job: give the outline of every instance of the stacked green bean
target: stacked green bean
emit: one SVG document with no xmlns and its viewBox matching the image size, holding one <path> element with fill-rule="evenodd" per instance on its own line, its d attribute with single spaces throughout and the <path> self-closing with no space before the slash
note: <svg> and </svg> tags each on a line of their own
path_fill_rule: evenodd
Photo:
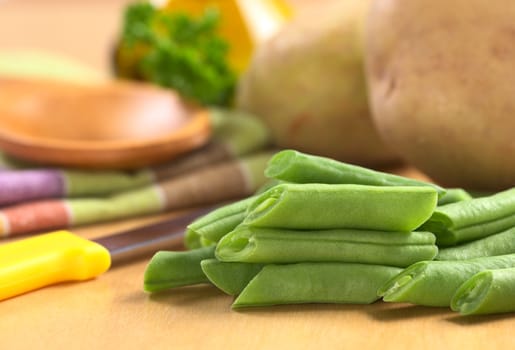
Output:
<svg viewBox="0 0 515 350">
<path fill-rule="evenodd" d="M 210 282 L 225 292 L 236 297 L 233 308 L 291 303 L 323 302 L 344 303 L 371 303 L 381 297 L 386 301 L 403 301 L 432 306 L 449 306 L 465 314 L 514 311 L 515 265 L 514 190 L 476 199 L 461 189 L 446 190 L 433 184 L 384 173 L 294 151 L 288 150 L 277 153 L 270 161 L 265 173 L 274 182 L 262 193 L 220 208 L 193 222 L 185 234 L 186 252 L 160 252 L 153 257 L 145 273 L 145 290 L 152 292 L 184 285 Z M 503 298 L 504 302 L 494 302 L 498 298 Z"/>
<path fill-rule="evenodd" d="M 386 302 L 409 302 L 421 305 L 434 306 L 449 306 L 454 310 L 464 314 L 479 314 L 515 311 L 515 188 L 488 196 L 449 204 L 437 207 L 431 217 L 420 229 L 432 231 L 436 236 L 440 249 L 435 261 L 416 263 L 389 281 L 378 292 Z"/>
<path fill-rule="evenodd" d="M 430 217 L 436 206 L 439 194 L 445 192 L 435 185 L 335 162 L 340 172 L 350 177 L 344 181 L 317 181 L 301 184 L 272 174 L 268 177 L 280 181 L 265 192 L 218 209 L 192 223 L 186 232 L 185 245 L 192 250 L 185 252 L 160 252 L 154 256 L 145 273 L 145 290 L 152 292 L 179 286 L 210 281 L 228 294 L 238 295 L 232 307 L 242 307 L 291 303 L 321 302 L 370 303 L 378 299 L 377 289 L 389 279 L 414 262 L 433 259 L 437 252 L 434 234 L 413 231 Z M 270 173 L 277 172 L 277 160 L 284 164 L 280 153 L 270 161 Z M 320 165 L 320 158 L 306 155 L 306 159 Z"/>
</svg>

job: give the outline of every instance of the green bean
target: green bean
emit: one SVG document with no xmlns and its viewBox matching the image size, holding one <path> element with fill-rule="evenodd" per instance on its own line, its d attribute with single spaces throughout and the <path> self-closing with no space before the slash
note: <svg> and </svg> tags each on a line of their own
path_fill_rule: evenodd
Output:
<svg viewBox="0 0 515 350">
<path fill-rule="evenodd" d="M 440 249 L 438 254 L 435 260 L 462 260 L 480 257 L 502 255 L 515 253 L 515 227 L 511 228 L 511 229 L 477 240 L 465 243 L 457 246 Z"/>
<path fill-rule="evenodd" d="M 204 226 L 197 229 L 197 233 L 203 237 L 209 240 L 214 242 L 218 242 L 224 235 L 231 231 L 240 224 L 244 221 L 246 210 L 241 211 L 241 212 L 229 215 L 209 224 Z"/>
<path fill-rule="evenodd" d="M 420 229 L 423 230 L 427 230 L 433 232 L 437 238 L 437 244 L 441 246 L 450 246 L 483 238 L 498 233 L 515 226 L 515 214 L 495 220 L 458 229 L 442 229 L 440 225 L 436 228 L 432 227 L 431 223 L 424 224 Z"/>
<path fill-rule="evenodd" d="M 258 195 L 264 192 L 277 185 L 285 183 L 289 183 L 287 182 L 275 179 L 270 179 L 257 190 L 256 190 L 255 194 Z"/>
<path fill-rule="evenodd" d="M 214 257 L 214 246 L 181 252 L 177 251 L 159 251 L 154 255 L 147 266 L 144 275 L 144 290 L 148 292 L 156 292 L 176 287 L 202 283 L 208 283 L 209 281 L 202 271 L 200 261 Z"/>
<path fill-rule="evenodd" d="M 502 268 L 515 267 L 515 254 L 506 255 L 491 257 L 487 257 L 457 261 L 424 261 L 413 264 L 398 275 L 385 283 L 378 291 L 378 295 L 382 296 L 384 301 L 391 302 L 406 302 L 428 306 L 450 306 L 451 299 L 460 285 L 477 272 L 488 269 L 497 269 Z"/>
<path fill-rule="evenodd" d="M 498 233 L 515 226 L 515 187 L 488 197 L 483 197 L 461 202 L 453 203 L 436 208 L 430 219 L 420 229 L 435 233 L 437 240 L 437 244 L 442 246 L 453 245 L 485 237 L 493 234 Z"/>
<path fill-rule="evenodd" d="M 217 242 L 214 242 L 206 238 L 207 237 L 200 236 L 200 243 L 201 247 L 205 247 L 212 246 L 217 244 Z"/>
<path fill-rule="evenodd" d="M 231 231 L 242 222 L 245 217 L 246 211 L 249 205 L 254 201 L 256 197 L 252 196 L 236 202 L 220 207 L 201 217 L 193 221 L 188 227 L 186 233 L 186 238 L 189 236 L 194 237 L 195 235 L 200 237 L 201 236 L 212 242 L 217 242 L 226 234 Z"/>
<path fill-rule="evenodd" d="M 215 253 L 218 260 L 229 262 L 264 263 L 284 263 L 333 261 L 337 262 L 360 263 L 405 267 L 415 262 L 423 260 L 431 260 L 436 256 L 438 249 L 435 244 L 434 234 L 427 232 L 388 232 L 345 229 L 321 230 L 302 231 L 282 229 L 256 228 L 241 225 L 227 235 L 218 243 Z"/>
<path fill-rule="evenodd" d="M 463 315 L 487 314 L 498 313 L 511 312 L 515 311 L 515 268 L 509 268 L 505 269 L 489 270 L 482 271 L 474 275 L 460 286 L 456 292 L 451 302 L 451 307 L 453 311 L 458 311 Z"/>
<path fill-rule="evenodd" d="M 368 304 L 378 300 L 376 289 L 387 280 L 401 271 L 399 268 L 375 265 L 335 263 L 298 263 L 300 264 L 276 265 L 266 265 L 249 283 L 233 303 L 232 308 L 285 304 L 310 303 L 347 303 Z"/>
<path fill-rule="evenodd" d="M 201 236 L 195 231 L 187 229 L 185 232 L 184 239 L 184 245 L 187 249 L 191 250 L 195 249 L 200 248 L 202 247 L 201 240 Z"/>
<path fill-rule="evenodd" d="M 255 264 L 232 262 L 222 262 L 216 259 L 208 259 L 201 262 L 201 266 L 202 270 L 209 280 L 214 285 L 224 292 L 230 295 L 238 295 L 247 285 L 254 276 L 265 266 L 261 264 Z"/>
<path fill-rule="evenodd" d="M 354 184 L 381 186 L 428 186 L 434 188 L 441 197 L 446 190 L 434 184 L 387 173 L 377 171 L 349 164 L 344 163 L 328 158 L 311 155 L 292 150 L 284 150 L 275 154 L 270 160 L 264 173 L 268 177 L 291 182 L 300 183 Z"/>
<path fill-rule="evenodd" d="M 437 203 L 437 194 L 435 190 L 429 187 L 409 187 L 405 186 L 391 187 L 356 185 L 301 184 L 281 184 L 274 187 L 257 197 L 255 201 L 250 204 L 244 223 L 252 226 L 297 229 L 319 229 L 346 228 L 367 229 L 385 231 L 411 231 L 419 226 L 430 217 Z"/>
<path fill-rule="evenodd" d="M 493 195 L 498 192 L 488 191 L 468 190 L 467 192 L 474 198 L 485 197 Z"/>
<path fill-rule="evenodd" d="M 446 205 L 447 204 L 470 200 L 472 199 L 472 196 L 466 191 L 460 188 L 454 188 L 450 189 L 447 189 L 445 194 L 438 200 L 438 206 Z"/>
</svg>

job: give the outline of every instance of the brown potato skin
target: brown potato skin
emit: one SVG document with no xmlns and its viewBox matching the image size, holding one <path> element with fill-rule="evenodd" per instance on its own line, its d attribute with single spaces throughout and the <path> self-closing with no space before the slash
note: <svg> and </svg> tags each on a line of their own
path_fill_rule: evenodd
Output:
<svg viewBox="0 0 515 350">
<path fill-rule="evenodd" d="M 375 122 L 383 138 L 406 160 L 443 185 L 483 190 L 497 190 L 515 186 L 515 1 L 509 0 L 486 1 L 482 0 L 375 0 L 372 5 L 367 19 L 365 44 L 367 80 L 370 89 L 369 96 Z"/>
<path fill-rule="evenodd" d="M 313 6 L 311 11 L 305 11 L 289 23 L 274 37 L 258 49 L 254 56 L 250 67 L 240 80 L 236 100 L 237 107 L 260 116 L 270 129 L 275 145 L 364 165 L 373 165 L 389 163 L 398 158 L 381 140 L 373 125 L 368 106 L 364 73 L 363 52 L 364 20 L 370 1 L 366 0 L 324 1 L 324 6 Z"/>
</svg>

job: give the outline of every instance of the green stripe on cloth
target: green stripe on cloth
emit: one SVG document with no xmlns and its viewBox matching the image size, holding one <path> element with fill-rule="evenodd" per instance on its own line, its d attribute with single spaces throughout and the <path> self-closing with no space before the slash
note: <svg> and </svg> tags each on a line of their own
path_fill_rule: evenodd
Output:
<svg viewBox="0 0 515 350">
<path fill-rule="evenodd" d="M 151 184 L 153 183 L 154 179 L 153 173 L 147 169 L 134 172 L 110 171 L 89 171 L 67 170 L 63 172 L 66 184 L 66 194 L 71 197 L 103 195 L 124 191 Z"/>
<path fill-rule="evenodd" d="M 33 78 L 70 81 L 70 82 L 91 83 L 101 83 L 109 78 L 107 74 L 69 56 L 58 52 L 36 49 L 4 50 L 0 53 L 0 75 L 10 77 Z"/>
<path fill-rule="evenodd" d="M 130 191 L 104 198 L 91 198 L 71 199 L 66 201 L 70 212 L 70 221 L 72 225 L 80 225 L 124 218 L 133 217 L 161 212 L 164 209 L 161 191 L 158 186 L 147 186 L 140 189 Z"/>
</svg>

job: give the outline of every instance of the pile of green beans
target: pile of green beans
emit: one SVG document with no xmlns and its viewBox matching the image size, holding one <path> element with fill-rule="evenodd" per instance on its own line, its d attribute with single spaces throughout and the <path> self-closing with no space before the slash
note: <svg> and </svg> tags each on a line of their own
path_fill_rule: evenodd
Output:
<svg viewBox="0 0 515 350">
<path fill-rule="evenodd" d="M 189 252 L 159 252 L 150 261 L 144 276 L 144 291 L 153 292 L 191 284 L 210 283 L 235 298 L 232 308 L 242 308 L 297 303 L 371 303 L 381 298 L 388 302 L 408 302 L 429 306 L 449 307 L 465 315 L 472 314 L 515 311 L 514 293 L 515 285 L 515 189 L 481 198 L 473 198 L 462 189 L 444 189 L 436 185 L 380 172 L 290 150 L 277 153 L 270 161 L 265 173 L 272 181 L 268 188 L 253 196 L 219 208 L 191 223 L 185 234 L 185 244 Z"/>
<path fill-rule="evenodd" d="M 229 295 L 238 295 L 233 308 L 293 303 L 318 302 L 333 303 L 370 303 L 378 299 L 377 289 L 390 278 L 400 272 L 402 268 L 420 260 L 433 259 L 437 253 L 434 234 L 427 232 L 412 232 L 430 217 L 437 203 L 438 193 L 432 186 L 376 186 L 356 184 L 304 184 L 280 183 L 260 194 L 215 210 L 189 225 L 185 238 L 187 246 L 195 249 L 185 252 L 162 252 L 155 255 L 145 272 L 144 290 L 153 292 L 181 285 L 210 282 Z M 162 276 L 162 271 L 168 272 L 168 281 Z M 275 281 L 274 287 L 270 289 L 270 281 Z M 185 261 L 189 261 L 190 268 L 185 267 Z"/>
<path fill-rule="evenodd" d="M 415 263 L 383 285 L 378 292 L 386 302 L 408 302 L 420 305 L 433 306 L 448 306 L 464 315 L 483 314 L 515 311 L 515 188 L 491 195 L 457 202 L 437 207 L 431 217 L 420 229 L 432 232 L 436 235 L 439 251 L 434 261 Z"/>
<path fill-rule="evenodd" d="M 357 185 L 294 184 L 287 183 L 278 185 L 258 196 L 249 206 L 242 224 L 226 235 L 218 243 L 214 254 L 221 263 L 248 263 L 265 265 L 251 280 L 241 292 L 233 305 L 234 308 L 279 304 L 313 302 L 338 302 L 369 303 L 378 299 L 377 288 L 391 276 L 398 273 L 400 269 L 416 261 L 433 258 L 437 252 L 434 235 L 426 232 L 410 232 L 430 217 L 437 203 L 437 193 L 433 188 L 400 186 L 385 187 Z M 212 276 L 205 272 L 215 285 L 223 285 L 218 276 Z M 274 286 L 270 289 L 270 280 L 276 280 Z"/>
</svg>

